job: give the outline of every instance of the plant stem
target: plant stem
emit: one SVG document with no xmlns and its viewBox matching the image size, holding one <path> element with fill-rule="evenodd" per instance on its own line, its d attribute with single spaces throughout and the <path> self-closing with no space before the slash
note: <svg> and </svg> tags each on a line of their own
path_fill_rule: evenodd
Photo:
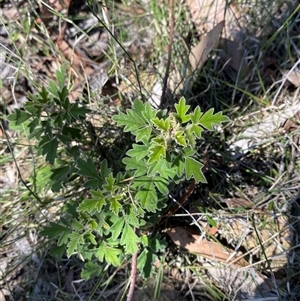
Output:
<svg viewBox="0 0 300 301">
<path fill-rule="evenodd" d="M 131 301 L 133 297 L 135 286 L 136 281 L 137 267 L 137 253 L 136 253 L 132 255 L 132 263 L 131 270 L 130 281 L 130 285 L 126 300 L 129 301 Z"/>
<path fill-rule="evenodd" d="M 174 17 L 174 0 L 170 0 L 169 4 L 170 8 L 169 18 L 170 22 L 170 32 L 169 36 L 168 55 L 166 69 L 165 75 L 163 81 L 163 87 L 162 91 L 161 102 L 160 107 L 163 108 L 166 101 L 166 95 L 168 80 L 171 62 L 172 54 L 172 49 L 174 37 L 174 30 L 175 26 Z"/>
</svg>

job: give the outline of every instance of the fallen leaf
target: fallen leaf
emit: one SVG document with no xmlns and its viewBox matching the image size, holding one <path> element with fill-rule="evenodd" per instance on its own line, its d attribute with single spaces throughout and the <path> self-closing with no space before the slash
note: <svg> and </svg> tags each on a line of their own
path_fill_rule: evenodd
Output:
<svg viewBox="0 0 300 301">
<path fill-rule="evenodd" d="M 248 200 L 241 198 L 230 198 L 228 199 L 224 199 L 224 202 L 227 204 L 228 208 L 232 209 L 237 208 L 250 208 L 256 205 L 254 204 Z"/>
<path fill-rule="evenodd" d="M 193 71 L 197 69 L 201 69 L 204 64 L 207 60 L 209 55 L 213 48 L 215 48 L 219 41 L 220 35 L 225 23 L 225 21 L 222 21 L 216 25 L 212 30 L 205 35 L 204 35 L 200 38 L 200 42 L 192 49 L 190 54 L 189 57 L 189 61 Z"/>
<path fill-rule="evenodd" d="M 200 240 L 200 236 L 193 234 L 185 228 L 179 227 L 168 230 L 167 233 L 175 244 L 184 248 L 205 258 L 206 260 L 199 258 L 199 262 L 206 268 L 209 275 L 216 281 L 218 286 L 223 288 L 225 291 L 228 290 L 236 292 L 237 296 L 241 296 L 249 298 L 266 296 L 264 295 L 272 296 L 272 283 L 268 278 L 257 272 L 255 268 L 248 265 L 247 261 L 242 258 L 239 259 L 235 256 L 233 251 L 226 248 L 220 244 L 212 241 L 208 241 L 204 239 Z"/>
<path fill-rule="evenodd" d="M 221 37 L 220 44 L 221 51 L 218 52 L 218 54 L 221 58 L 224 61 L 228 61 L 228 65 L 232 67 L 235 71 L 240 71 L 243 75 L 246 74 L 249 69 L 244 59 L 245 48 L 244 48 L 240 42 L 222 38 Z"/>
<path fill-rule="evenodd" d="M 2 16 L 8 20 L 10 20 L 10 21 L 15 19 L 19 17 L 19 14 L 16 6 L 13 6 L 9 8 L 2 8 L 1 10 Z"/>
<path fill-rule="evenodd" d="M 228 39 L 232 40 L 236 40 L 236 35 L 238 35 L 240 31 L 241 25 L 239 22 L 240 20 L 240 14 L 236 5 L 232 4 L 228 4 L 228 1 L 224 0 L 210 1 L 212 0 L 186 0 L 185 2 L 189 8 L 193 22 L 199 35 L 203 35 L 203 32 L 207 32 L 213 29 L 216 24 L 224 20 L 225 22 L 225 26 L 224 31 L 222 37 Z"/>
<path fill-rule="evenodd" d="M 224 0 L 212 1 L 205 0 L 201 1 L 197 0 L 185 0 L 190 10 L 192 18 L 199 35 L 203 35 L 203 32 L 213 31 L 217 23 L 224 21 L 224 27 L 222 31 L 221 38 L 220 47 L 222 50 L 219 54 L 223 61 L 228 62 L 228 65 L 232 67 L 236 71 L 240 71 L 243 75 L 247 73 L 248 69 L 244 59 L 244 54 L 245 50 L 241 43 L 244 41 L 244 33 L 242 28 L 245 28 L 245 24 L 243 24 L 239 10 L 237 5 L 233 4 L 228 4 L 228 1 Z"/>
<path fill-rule="evenodd" d="M 291 82 L 294 86 L 299 87 L 300 85 L 300 70 L 298 69 L 296 69 L 292 71 L 286 70 L 280 70 L 283 76 L 287 78 L 289 82 Z"/>
<path fill-rule="evenodd" d="M 266 143 L 274 133 L 274 132 L 279 130 L 283 126 L 284 126 L 289 119 L 293 120 L 298 118 L 297 115 L 300 110 L 300 103 L 299 101 L 292 104 L 288 104 L 278 107 L 272 106 L 267 110 L 261 110 L 255 113 L 252 113 L 252 118 L 254 118 L 257 122 L 247 128 L 242 132 L 235 136 L 232 141 L 229 141 L 230 149 L 232 155 L 233 161 L 239 158 L 250 150 Z M 284 127 L 285 131 L 288 129 Z M 262 114 L 266 114 L 267 111 L 267 116 Z M 246 118 L 245 116 L 242 118 Z"/>
<path fill-rule="evenodd" d="M 233 251 L 223 246 L 219 243 L 213 241 L 209 241 L 205 239 L 200 240 L 200 236 L 193 234 L 185 228 L 179 227 L 175 227 L 177 228 L 172 228 L 167 231 L 167 233 L 175 244 L 191 252 L 212 260 L 229 264 L 232 261 L 237 257 L 233 256 Z M 247 261 L 242 258 L 238 260 L 237 259 L 236 264 L 240 266 L 246 266 L 248 265 Z"/>
<path fill-rule="evenodd" d="M 273 293 L 273 289 L 272 280 L 260 273 L 253 267 L 241 268 L 233 264 L 229 266 L 226 266 L 223 264 L 212 262 L 205 261 L 200 263 L 206 268 L 208 274 L 213 278 L 217 285 L 217 286 L 222 288 L 229 293 L 235 292 L 235 296 L 234 300 L 267 300 L 278 301 L 277 295 Z M 265 297 L 262 299 L 260 298 Z"/>
</svg>

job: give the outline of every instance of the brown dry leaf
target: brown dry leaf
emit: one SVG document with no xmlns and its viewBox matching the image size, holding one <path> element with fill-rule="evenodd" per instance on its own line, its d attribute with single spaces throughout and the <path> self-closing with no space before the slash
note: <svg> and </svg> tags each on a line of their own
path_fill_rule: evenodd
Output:
<svg viewBox="0 0 300 301">
<path fill-rule="evenodd" d="M 248 200 L 241 198 L 230 198 L 228 199 L 224 199 L 223 201 L 227 204 L 228 208 L 232 209 L 237 208 L 250 208 L 254 206 L 256 204 L 254 204 Z"/>
<path fill-rule="evenodd" d="M 244 61 L 244 48 L 241 44 L 244 39 L 244 35 L 241 29 L 244 26 L 241 22 L 241 16 L 237 6 L 233 4 L 228 5 L 228 1 L 224 0 L 220 0 L 210 1 L 206 0 L 202 1 L 198 0 L 185 0 L 190 10 L 193 21 L 199 34 L 200 35 L 214 29 L 216 25 L 222 21 L 225 22 L 221 37 L 221 44 L 222 50 L 220 53 L 221 58 L 225 61 L 229 61 L 228 63 L 235 71 L 247 72 L 247 67 Z"/>
<path fill-rule="evenodd" d="M 289 82 L 291 82 L 294 86 L 299 87 L 300 85 L 300 70 L 297 69 L 292 71 L 286 70 L 280 70 L 283 76 L 287 78 Z"/>
<path fill-rule="evenodd" d="M 77 49 L 72 49 L 68 43 L 63 39 L 59 39 L 56 44 L 61 51 L 65 58 L 70 61 L 71 65 L 77 75 L 74 78 L 74 87 L 72 91 L 69 96 L 70 100 L 74 101 L 79 98 L 82 93 L 84 87 L 83 83 L 89 74 L 90 76 L 95 70 L 90 66 L 96 64 L 89 59 L 83 56 L 81 52 Z"/>
<path fill-rule="evenodd" d="M 7 20 L 11 21 L 17 18 L 19 18 L 19 13 L 16 7 L 14 6 L 13 6 L 9 8 L 5 8 L 1 9 L 2 18 L 3 17 L 7 19 Z"/>
<path fill-rule="evenodd" d="M 218 53 L 221 58 L 225 61 L 229 61 L 228 63 L 235 71 L 239 71 L 243 73 L 241 74 L 246 74 L 249 68 L 248 67 L 244 59 L 244 56 L 245 50 L 241 43 L 238 41 L 234 41 L 227 39 L 221 38 L 220 43 L 221 51 Z"/>
<path fill-rule="evenodd" d="M 222 36 L 224 38 L 232 40 L 236 40 L 236 36 L 239 34 L 241 26 L 238 22 L 240 18 L 240 14 L 238 10 L 236 5 L 232 4 L 228 5 L 228 1 L 224 0 L 217 0 L 213 1 L 209 0 L 186 0 L 186 3 L 191 13 L 192 19 L 195 24 L 197 30 L 200 35 L 213 29 L 216 24 L 224 20 L 225 24 L 224 32 Z"/>
<path fill-rule="evenodd" d="M 200 240 L 200 236 L 193 234 L 184 228 L 180 227 L 175 227 L 177 228 L 172 228 L 167 231 L 167 233 L 175 244 L 192 252 L 212 260 L 225 263 L 229 263 L 236 258 L 232 256 L 233 252 L 225 247 L 218 243 L 213 241 L 209 241 L 205 239 Z M 246 260 L 240 258 L 236 263 L 241 266 L 247 266 L 248 264 Z"/>
<path fill-rule="evenodd" d="M 222 21 L 216 25 L 212 30 L 205 35 L 202 35 L 202 36 L 199 43 L 192 49 L 190 54 L 189 57 L 189 61 L 193 71 L 197 69 L 201 69 L 205 62 L 207 61 L 209 54 L 213 48 L 217 45 L 219 40 L 220 34 L 224 26 L 225 23 L 226 22 Z"/>
</svg>

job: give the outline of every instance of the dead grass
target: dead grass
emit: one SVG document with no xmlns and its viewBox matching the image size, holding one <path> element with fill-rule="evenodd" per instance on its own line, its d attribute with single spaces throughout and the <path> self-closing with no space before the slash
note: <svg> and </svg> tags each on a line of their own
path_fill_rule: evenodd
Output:
<svg viewBox="0 0 300 301">
<path fill-rule="evenodd" d="M 154 277 L 147 282 L 139 280 L 135 300 L 149 300 L 143 297 L 155 290 L 155 300 L 183 300 L 183 294 L 187 300 L 270 300 L 296 300 L 300 298 L 299 267 L 299 135 L 298 108 L 299 89 L 290 83 L 281 71 L 297 69 L 299 62 L 299 8 L 294 1 L 262 1 L 238 1 L 242 15 L 238 20 L 238 26 L 243 32 L 244 58 L 248 67 L 244 73 L 233 68 L 228 61 L 220 58 L 219 51 L 213 52 L 201 71 L 192 70 L 192 78 L 187 71 L 189 49 L 197 42 L 199 32 L 184 1 L 178 1 L 174 12 L 176 23 L 169 78 L 170 101 L 183 94 L 192 106 L 200 105 L 203 111 L 213 107 L 217 111 L 221 110 L 233 120 L 220 132 L 206 134 L 198 146 L 198 156 L 207 162 L 205 173 L 209 184 L 197 187 L 182 211 L 170 219 L 170 227 L 177 225 L 190 226 L 195 218 L 202 228 L 216 228 L 217 234 L 206 239 L 217 241 L 249 264 L 243 268 L 205 259 L 201 256 L 187 255 L 188 251 L 175 248 L 169 238 L 164 262 L 160 262 Z M 169 6 L 163 1 L 125 3 L 107 0 L 102 7 L 94 2 L 91 11 L 79 1 L 75 1 L 67 16 L 60 12 L 47 24 L 38 19 L 42 16 L 38 2 L 29 1 L 20 6 L 4 0 L 1 5 L 0 26 L 1 71 L 0 78 L 0 104 L 2 119 L 16 107 L 22 107 L 28 92 L 34 93 L 37 87 L 47 84 L 60 64 L 67 59 L 73 62 L 70 79 L 80 100 L 91 105 L 97 113 L 90 118 L 97 135 L 109 143 L 111 130 L 102 133 L 103 117 L 113 114 L 116 105 L 127 104 L 137 97 L 156 103 L 162 90 L 162 80 L 166 71 L 166 48 L 169 42 Z M 0 282 L 0 297 L 13 300 L 115 300 L 121 297 L 128 283 L 128 264 L 116 270 L 104 265 L 102 276 L 85 282 L 80 275 L 83 264 L 79 257 L 59 260 L 51 256 L 48 244 L 37 235 L 43 224 L 55 219 L 65 199 L 71 199 L 73 195 L 70 190 L 62 197 L 50 191 L 49 172 L 34 144 L 26 135 L 26 131 L 14 132 L 2 121 L 0 159 L 1 167 L 0 182 L 1 196 L 0 223 L 1 227 Z M 54 45 L 64 24 L 63 20 L 67 21 L 66 36 L 70 46 L 68 52 Z M 243 288 L 241 278 L 250 288 L 253 282 L 246 280 L 252 272 L 259 278 L 254 292 Z M 232 282 L 232 271 L 241 269 Z M 35 193 L 30 194 L 24 183 Z"/>
</svg>

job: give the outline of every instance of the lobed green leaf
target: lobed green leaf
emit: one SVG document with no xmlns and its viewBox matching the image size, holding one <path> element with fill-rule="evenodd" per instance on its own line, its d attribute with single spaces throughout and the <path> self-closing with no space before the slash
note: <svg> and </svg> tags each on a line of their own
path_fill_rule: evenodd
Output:
<svg viewBox="0 0 300 301">
<path fill-rule="evenodd" d="M 113 196 L 109 199 L 110 205 L 109 209 L 113 211 L 112 212 L 116 215 L 118 215 L 122 207 L 122 206 L 119 201 L 120 200 L 122 199 L 122 196 L 118 195 L 114 195 L 116 196 Z"/>
<path fill-rule="evenodd" d="M 120 242 L 124 247 L 125 249 L 125 253 L 128 254 L 133 254 L 137 252 L 138 250 L 138 245 L 140 241 L 139 237 L 136 234 L 132 226 L 127 223 L 125 223 L 125 227 L 124 227 Z"/>
<path fill-rule="evenodd" d="M 105 198 L 103 196 L 99 196 L 98 198 L 85 199 L 79 204 L 78 209 L 79 212 L 86 212 L 91 213 L 95 211 L 101 212 L 102 209 L 106 202 Z"/>
<path fill-rule="evenodd" d="M 134 172 L 134 176 L 137 177 L 139 177 L 146 174 L 148 168 L 146 162 L 143 160 L 137 160 L 137 158 L 133 157 L 134 158 L 125 157 L 122 161 L 126 166 L 126 170 L 135 170 Z"/>
<path fill-rule="evenodd" d="M 118 218 L 114 223 L 111 228 L 112 235 L 112 239 L 115 240 L 119 237 L 123 229 L 124 225 L 125 222 L 123 218 Z"/>
<path fill-rule="evenodd" d="M 129 110 L 126 110 L 126 114 L 122 112 L 119 112 L 119 114 L 113 116 L 113 120 L 116 121 L 118 126 L 125 126 L 124 131 L 127 132 L 133 132 L 131 133 L 135 135 L 136 131 L 141 128 L 147 126 L 144 119 L 139 116 L 136 112 L 131 109 L 127 109 Z"/>
<path fill-rule="evenodd" d="M 177 113 L 176 116 L 180 123 L 184 123 L 188 122 L 191 118 L 189 114 L 188 115 L 186 114 L 190 107 L 190 105 L 186 105 L 186 101 L 184 97 L 181 97 L 178 104 L 175 104 L 175 108 Z"/>
<path fill-rule="evenodd" d="M 165 158 L 166 156 L 166 146 L 159 144 L 155 144 L 151 146 L 149 150 L 149 157 L 148 164 L 151 164 L 158 161 L 161 157 Z"/>
<path fill-rule="evenodd" d="M 186 157 L 185 160 L 185 165 L 186 177 L 187 179 L 191 179 L 193 177 L 197 183 L 198 182 L 207 183 L 207 182 L 203 173 L 202 174 L 202 170 L 203 164 L 202 164 L 196 160 L 190 157 Z"/>
<path fill-rule="evenodd" d="M 76 232 L 72 232 L 69 236 L 69 240 L 70 239 L 67 246 L 67 257 L 70 258 L 71 256 L 72 255 L 80 249 L 80 245 L 84 244 L 84 239 L 83 235 Z"/>
<path fill-rule="evenodd" d="M 229 121 L 229 119 L 226 115 L 225 117 L 222 112 L 219 112 L 215 114 L 213 114 L 214 112 L 214 108 L 212 108 L 202 115 L 202 116 L 199 121 L 200 124 L 204 127 L 209 130 L 213 130 L 213 125 L 219 125 L 223 122 L 225 122 Z"/>
</svg>

